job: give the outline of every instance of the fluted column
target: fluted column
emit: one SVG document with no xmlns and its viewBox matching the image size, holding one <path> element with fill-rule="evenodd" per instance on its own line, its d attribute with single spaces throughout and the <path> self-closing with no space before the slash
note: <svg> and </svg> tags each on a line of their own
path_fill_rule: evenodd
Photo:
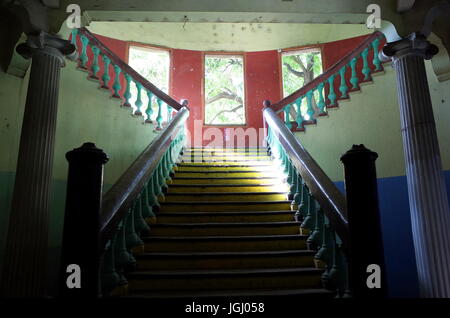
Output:
<svg viewBox="0 0 450 318">
<path fill-rule="evenodd" d="M 421 297 L 450 297 L 450 213 L 439 148 L 432 106 L 425 68 L 424 59 L 429 59 L 437 53 L 437 48 L 419 34 L 415 33 L 402 40 L 388 44 L 382 49 L 385 55 L 393 58 L 393 65 L 397 76 L 398 96 L 400 107 L 401 126 L 403 141 L 412 227 Z"/>
<path fill-rule="evenodd" d="M 47 248 L 48 249 L 49 199 L 53 162 L 53 158 L 59 87 L 60 69 L 64 64 L 64 55 L 73 53 L 74 49 L 73 45 L 69 42 L 43 32 L 28 37 L 27 42 L 19 45 L 16 50 L 25 57 L 32 58 L 32 63 L 22 126 L 14 189 L 9 222 L 4 265 L 2 276 L 2 293 L 3 297 L 45 296 Z"/>
</svg>

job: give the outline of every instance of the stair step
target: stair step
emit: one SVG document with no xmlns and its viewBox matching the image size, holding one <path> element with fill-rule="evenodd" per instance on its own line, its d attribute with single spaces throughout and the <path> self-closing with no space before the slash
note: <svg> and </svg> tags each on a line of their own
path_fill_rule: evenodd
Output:
<svg viewBox="0 0 450 318">
<path fill-rule="evenodd" d="M 311 289 L 254 289 L 250 290 L 246 289 L 234 290 L 222 290 L 194 291 L 190 290 L 190 291 L 177 290 L 169 291 L 145 292 L 135 293 L 125 296 L 127 298 L 171 299 L 178 298 L 187 298 L 190 300 L 193 298 L 198 299 L 215 297 L 222 298 L 226 297 L 232 299 L 232 297 L 270 297 L 271 300 L 274 297 L 284 297 L 291 296 L 295 297 L 295 300 L 302 299 L 314 299 L 318 298 L 323 299 L 329 299 L 334 298 L 334 293 L 325 289 L 319 288 L 315 288 Z"/>
<path fill-rule="evenodd" d="M 237 192 L 241 193 L 256 192 L 267 193 L 280 191 L 281 192 L 289 192 L 289 187 L 285 184 L 276 185 L 264 184 L 241 184 L 232 183 L 228 184 L 170 184 L 168 190 L 168 194 L 175 193 L 184 193 L 188 192 L 195 193 L 222 192 L 220 193 Z"/>
<path fill-rule="evenodd" d="M 307 236 L 301 235 L 262 235 L 258 236 L 202 236 L 196 237 L 182 236 L 144 237 L 143 240 L 145 244 L 144 252 L 195 252 L 219 251 L 226 252 L 253 251 L 270 250 L 291 250 L 306 249 L 306 242 Z"/>
<path fill-rule="evenodd" d="M 270 165 L 253 166 L 233 165 L 193 165 L 186 164 L 184 165 L 178 165 L 176 171 L 179 172 L 193 171 L 204 172 L 215 171 L 219 172 L 226 171 L 234 172 L 238 171 L 249 172 L 269 172 L 276 171 L 276 168 L 274 166 Z"/>
<path fill-rule="evenodd" d="M 175 178 L 183 177 L 196 178 L 200 177 L 201 178 L 232 178 L 230 177 L 239 178 L 265 177 L 279 178 L 282 179 L 287 177 L 282 175 L 279 171 L 264 172 L 244 171 L 175 171 Z"/>
<path fill-rule="evenodd" d="M 226 252 L 192 252 L 188 253 L 184 252 L 174 253 L 148 253 L 136 255 L 138 271 L 170 269 L 212 269 L 253 268 L 301 267 L 314 267 L 313 257 L 316 252 L 307 250 L 288 250 L 286 251 Z"/>
<path fill-rule="evenodd" d="M 271 162 L 271 157 L 267 155 L 252 155 L 236 156 L 232 155 L 220 156 L 201 156 L 181 155 L 181 161 L 185 163 L 196 162 L 229 162 L 254 161 Z"/>
<path fill-rule="evenodd" d="M 229 166 L 250 167 L 256 167 L 254 166 L 263 167 L 272 166 L 272 162 L 264 160 L 265 161 L 260 161 L 256 160 L 252 161 L 243 161 L 239 162 L 233 161 L 228 161 L 206 162 L 194 162 L 196 161 L 190 162 L 183 162 L 179 159 L 177 163 L 177 166 L 197 166 L 201 167 L 206 166 Z"/>
<path fill-rule="evenodd" d="M 222 212 L 167 212 L 162 214 L 158 214 L 157 217 L 158 222 L 163 223 L 183 223 L 194 222 L 198 223 L 203 222 L 207 223 L 210 222 L 248 222 L 252 221 L 263 222 L 272 222 L 293 221 L 296 211 L 285 210 L 287 211 L 256 211 Z"/>
<path fill-rule="evenodd" d="M 234 222 L 230 223 L 186 223 L 154 224 L 151 228 L 150 236 L 200 236 L 204 235 L 209 236 L 221 236 L 225 235 L 229 236 L 240 235 L 285 235 L 300 234 L 300 222 L 291 221 L 289 222 L 256 222 L 238 223 Z"/>
<path fill-rule="evenodd" d="M 128 284 L 128 289 L 132 292 L 140 291 L 173 290 L 213 290 L 279 288 L 321 288 L 321 276 L 322 270 L 311 267 L 309 268 L 288 268 L 266 269 L 233 269 L 211 270 L 178 270 L 150 271 L 132 272 L 127 275 Z"/>
<path fill-rule="evenodd" d="M 174 177 L 172 180 L 172 184 L 176 185 L 183 184 L 193 185 L 195 184 L 199 185 L 218 184 L 234 184 L 238 183 L 242 185 L 278 185 L 281 183 L 279 178 L 262 177 L 242 178 L 237 177 L 221 178 L 214 178 L 198 177 L 194 178 L 184 177 Z"/>
<path fill-rule="evenodd" d="M 224 193 L 220 192 L 207 192 L 203 193 L 189 192 L 184 193 L 167 193 L 164 197 L 164 202 L 172 202 L 195 201 L 209 201 L 207 202 L 216 201 L 279 201 L 287 199 L 287 192 L 251 192 L 249 193 L 231 192 Z"/>
<path fill-rule="evenodd" d="M 192 151 L 188 151 L 183 151 L 183 155 L 188 156 L 246 156 L 248 155 L 253 156 L 257 156 L 261 155 L 266 156 L 268 155 L 267 150 L 261 151 L 235 151 L 213 150 L 208 150 L 198 151 L 199 150 Z"/>
<path fill-rule="evenodd" d="M 234 211 L 266 211 L 287 210 L 291 209 L 291 201 L 261 201 L 257 202 L 243 201 L 232 201 L 202 202 L 187 201 L 185 202 L 162 202 L 160 208 L 160 213 L 169 212 L 181 212 L 185 211 L 200 212 L 210 212 L 215 211 L 219 212 Z"/>
</svg>

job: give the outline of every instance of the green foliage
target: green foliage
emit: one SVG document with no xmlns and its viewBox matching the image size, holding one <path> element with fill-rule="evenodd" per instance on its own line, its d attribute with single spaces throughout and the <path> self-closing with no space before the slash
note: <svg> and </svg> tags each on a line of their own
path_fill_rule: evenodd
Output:
<svg viewBox="0 0 450 318">
<path fill-rule="evenodd" d="M 165 50 L 150 50 L 137 47 L 130 47 L 129 54 L 129 65 L 145 78 L 161 90 L 168 93 L 169 77 L 169 72 L 170 58 L 169 53 Z M 136 109 L 134 104 L 136 100 L 137 92 L 136 86 L 133 82 L 131 85 L 131 91 L 132 97 L 130 101 L 134 109 Z M 148 98 L 146 93 L 142 89 L 141 93 L 141 97 L 144 106 L 141 109 L 146 117 L 145 113 L 148 103 Z M 155 115 L 158 111 L 158 104 L 153 96 L 152 108 Z M 163 108 L 163 121 L 166 121 L 168 116 L 166 104 Z"/>
<path fill-rule="evenodd" d="M 222 125 L 229 124 L 245 124 L 244 86 L 243 65 L 243 58 L 235 56 L 224 57 L 214 56 L 206 56 L 205 59 L 205 123 L 210 124 Z"/>
</svg>

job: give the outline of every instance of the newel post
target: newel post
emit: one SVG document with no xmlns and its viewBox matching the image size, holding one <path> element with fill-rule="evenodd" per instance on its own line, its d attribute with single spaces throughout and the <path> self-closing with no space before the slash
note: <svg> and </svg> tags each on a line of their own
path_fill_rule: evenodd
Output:
<svg viewBox="0 0 450 318">
<path fill-rule="evenodd" d="M 63 238 L 61 261 L 61 269 L 59 285 L 61 296 L 72 297 L 98 297 L 100 293 L 99 274 L 99 252 L 98 248 L 99 230 L 99 218 L 101 206 L 103 179 L 103 166 L 108 160 L 108 156 L 93 143 L 87 142 L 80 147 L 66 153 L 66 158 L 69 163 Z M 80 278 L 80 285 L 77 284 L 77 277 L 78 273 Z"/>
<path fill-rule="evenodd" d="M 355 298 L 378 298 L 387 296 L 386 273 L 385 268 L 383 246 L 378 199 L 377 183 L 375 161 L 379 155 L 369 150 L 362 145 L 352 145 L 354 146 L 340 158 L 344 165 L 345 177 L 345 184 L 350 243 L 348 256 L 349 270 L 349 284 Z"/>
</svg>

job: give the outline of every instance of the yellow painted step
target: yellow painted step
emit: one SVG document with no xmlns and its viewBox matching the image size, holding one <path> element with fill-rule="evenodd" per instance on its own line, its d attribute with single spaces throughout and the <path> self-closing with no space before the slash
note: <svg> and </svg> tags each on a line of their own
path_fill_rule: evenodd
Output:
<svg viewBox="0 0 450 318">
<path fill-rule="evenodd" d="M 233 155 L 227 156 L 188 156 L 182 155 L 181 158 L 182 162 L 186 163 L 189 162 L 233 162 L 250 161 L 271 162 L 271 158 L 268 156 L 231 156 Z"/>
<path fill-rule="evenodd" d="M 268 268 L 301 267 L 314 267 L 313 257 L 316 252 L 304 250 L 295 250 L 293 251 L 274 251 L 248 252 L 226 252 L 180 253 L 151 253 L 136 255 L 137 263 L 136 270 L 141 271 L 152 270 L 189 269 L 221 269 L 244 268 Z"/>
<path fill-rule="evenodd" d="M 179 203 L 162 203 L 160 209 L 160 213 L 169 212 L 190 212 L 207 212 L 211 211 L 215 212 L 238 211 L 266 211 L 287 210 L 291 209 L 291 201 L 275 201 L 273 202 L 202 202 L 195 202 L 189 203 L 185 202 Z"/>
<path fill-rule="evenodd" d="M 221 236 L 228 235 L 226 236 L 265 235 L 291 235 L 300 234 L 300 224 L 296 222 L 265 222 L 263 223 L 197 223 L 175 224 L 155 224 L 151 229 L 150 237 L 153 236 Z"/>
<path fill-rule="evenodd" d="M 179 178 L 175 177 L 171 180 L 173 185 L 193 185 L 197 184 L 202 185 L 235 184 L 246 185 L 258 185 L 262 184 L 267 185 L 279 185 L 280 183 L 279 179 L 275 178 Z"/>
<path fill-rule="evenodd" d="M 265 177 L 270 177 L 274 178 L 279 177 L 280 181 L 283 176 L 278 172 L 258 172 L 244 171 L 230 172 L 226 171 L 212 172 L 213 171 L 207 172 L 197 172 L 193 171 L 185 172 L 181 172 L 177 171 L 175 174 L 175 177 L 187 177 L 194 178 L 198 177 L 207 178 L 232 178 L 230 177 L 239 178 Z"/>
<path fill-rule="evenodd" d="M 184 150 L 183 155 L 188 156 L 250 156 L 268 156 L 268 155 L 267 151 L 256 152 L 254 151 L 249 152 L 243 151 L 230 152 L 228 151 L 185 151 Z"/>
<path fill-rule="evenodd" d="M 271 163 L 273 162 L 264 160 L 242 161 L 241 162 L 235 161 L 229 161 L 207 162 L 197 162 L 199 161 L 192 162 L 188 162 L 184 163 L 180 161 L 181 156 L 178 160 L 178 166 L 185 166 L 189 165 L 189 166 L 193 165 L 198 166 L 212 166 L 210 165 L 219 166 L 245 166 L 249 167 L 262 166 L 267 166 L 273 164 Z"/>
<path fill-rule="evenodd" d="M 289 250 L 306 249 L 306 236 L 294 235 L 284 235 L 280 236 L 272 235 L 270 236 L 247 236 L 243 237 L 235 236 L 228 236 L 220 237 L 216 236 L 210 237 L 205 236 L 201 237 L 149 237 L 143 238 L 144 242 L 144 252 L 148 253 L 153 252 L 215 252 L 219 251 L 224 252 L 254 251 L 267 250 L 275 251 L 276 250 Z"/>
<path fill-rule="evenodd" d="M 187 193 L 183 194 L 175 193 L 171 194 L 171 193 L 166 194 L 164 197 L 160 197 L 160 201 L 166 202 L 201 201 L 263 201 L 282 201 L 288 199 L 286 193 L 251 193 L 247 194 L 237 193 L 229 192 L 231 193 L 225 193 L 216 192 L 212 193 Z"/>
<path fill-rule="evenodd" d="M 194 185 L 186 184 L 184 185 L 171 185 L 168 189 L 168 193 L 182 193 L 191 192 L 196 193 L 219 192 L 237 192 L 241 193 L 254 192 L 278 192 L 276 191 L 285 192 L 289 192 L 289 186 L 285 184 L 275 185 L 244 185 L 240 184 L 218 185 L 200 185 L 198 186 Z"/>
<path fill-rule="evenodd" d="M 221 290 L 277 288 L 321 288 L 321 271 L 311 268 L 300 268 L 291 270 L 286 268 L 284 269 L 266 269 L 258 270 L 254 269 L 240 270 L 231 270 L 185 271 L 176 273 L 176 271 L 158 271 L 138 272 L 130 273 L 127 277 L 129 283 L 128 288 L 130 292 L 135 292 L 155 290 Z"/>
<path fill-rule="evenodd" d="M 213 212 L 209 213 L 205 212 L 196 212 L 198 213 L 190 212 L 185 213 L 183 212 L 179 212 L 159 214 L 156 220 L 160 223 L 187 223 L 192 222 L 196 223 L 229 222 L 283 222 L 294 221 L 294 215 L 295 211 L 254 211 L 252 212 Z"/>
<path fill-rule="evenodd" d="M 179 165 L 176 170 L 180 172 L 193 171 L 249 171 L 254 172 L 258 171 L 267 172 L 272 172 L 277 170 L 271 165 L 263 166 L 241 166 L 237 165 L 231 166 L 221 165 L 223 166 L 217 165 L 209 165 L 211 166 L 203 165 L 205 166 L 195 165 L 191 166 L 187 165 Z"/>
</svg>

